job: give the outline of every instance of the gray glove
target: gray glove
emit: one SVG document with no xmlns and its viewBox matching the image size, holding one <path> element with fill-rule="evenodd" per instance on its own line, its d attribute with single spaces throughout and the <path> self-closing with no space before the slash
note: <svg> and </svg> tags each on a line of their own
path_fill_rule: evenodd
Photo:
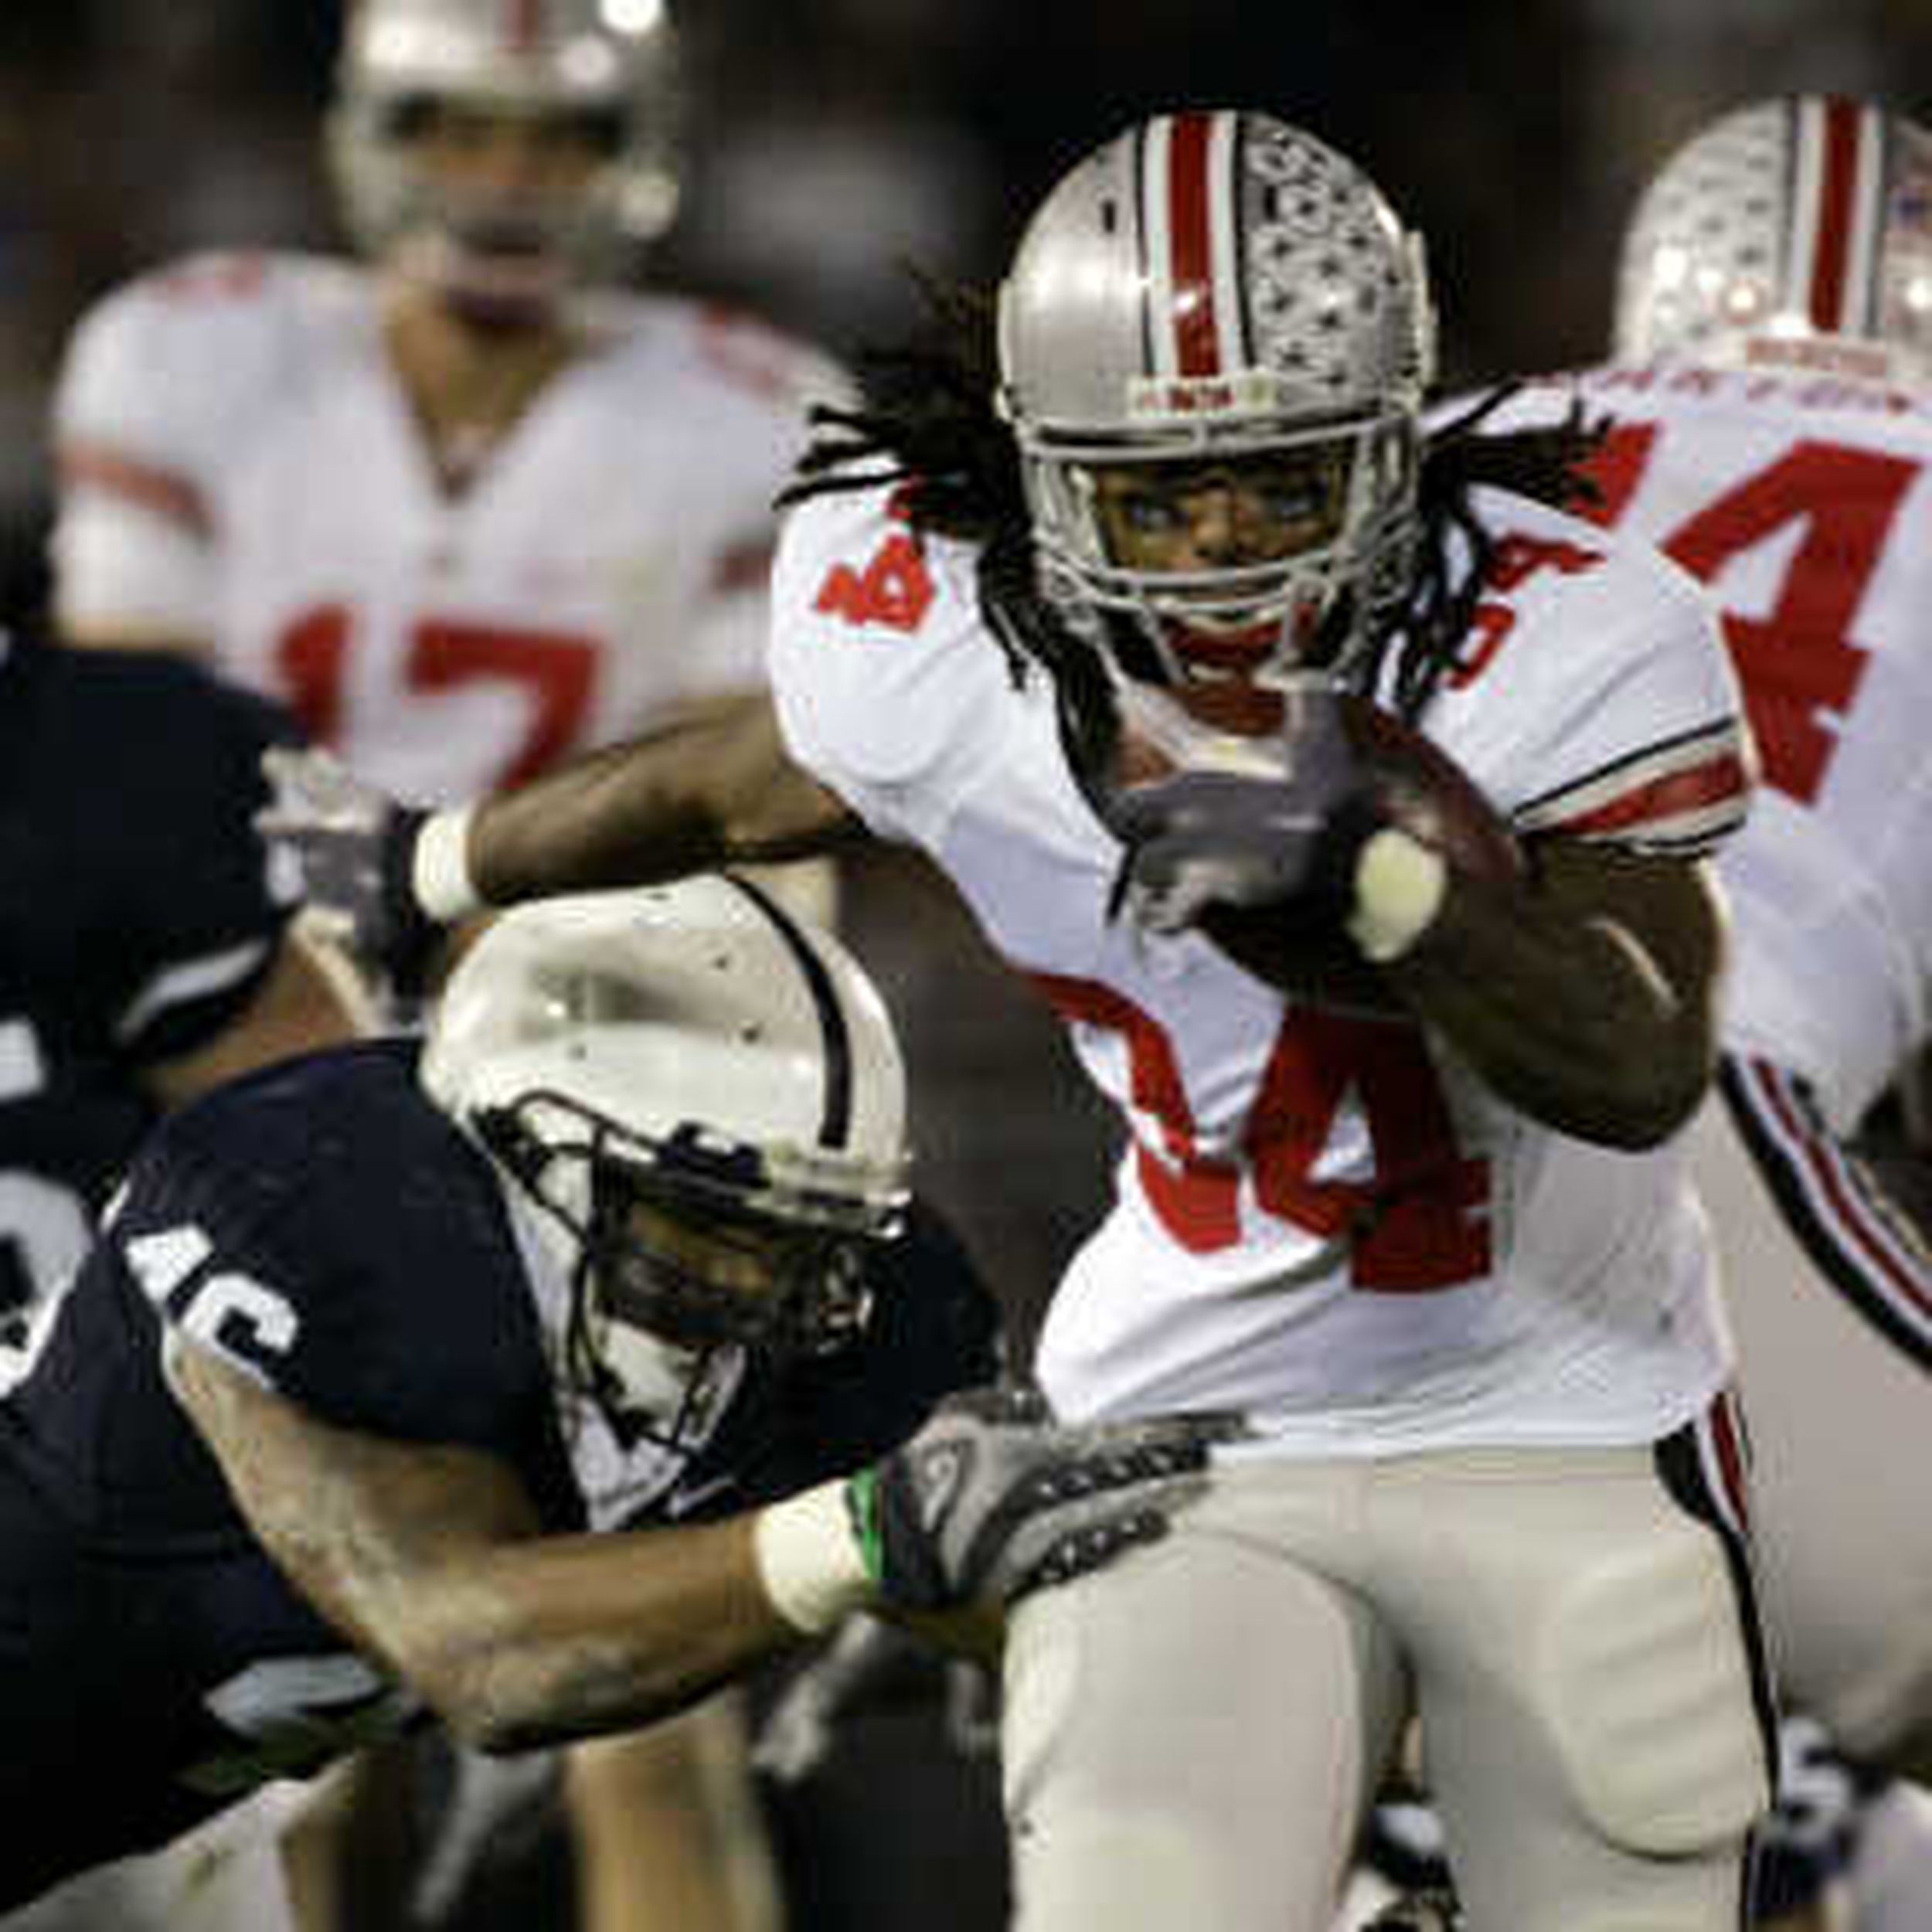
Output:
<svg viewBox="0 0 1932 1932">
<path fill-rule="evenodd" d="M 1121 791 L 1110 802 L 1108 824 L 1125 849 L 1111 889 L 1108 910 L 1144 932 L 1169 935 L 1195 924 L 1208 906 L 1279 906 L 1308 921 L 1338 918 L 1348 903 L 1355 859 L 1376 823 L 1366 776 L 1344 726 L 1340 689 L 1308 678 L 1292 692 L 1278 777 L 1213 769 L 1183 769 L 1169 777 Z"/>
<path fill-rule="evenodd" d="M 292 859 L 299 872 L 303 896 L 316 910 L 320 924 L 355 958 L 406 997 L 420 991 L 441 930 L 423 913 L 414 896 L 410 876 L 417 838 L 428 813 L 401 805 L 323 750 L 272 747 L 263 754 L 263 768 L 271 789 L 270 802 L 256 815 L 255 824 L 278 855 Z"/>
<path fill-rule="evenodd" d="M 973 1604 L 1012 1603 L 1035 1589 L 1086 1573 L 1165 1533 L 1171 1514 L 1199 1492 L 1211 1445 L 1241 1433 L 1237 1417 L 1199 1414 L 1084 1426 L 1056 1426 L 1038 1392 L 1002 1386 L 951 1396 L 905 1445 L 850 1481 L 846 1494 L 868 1569 L 886 1605 L 927 1612 Z"/>
</svg>

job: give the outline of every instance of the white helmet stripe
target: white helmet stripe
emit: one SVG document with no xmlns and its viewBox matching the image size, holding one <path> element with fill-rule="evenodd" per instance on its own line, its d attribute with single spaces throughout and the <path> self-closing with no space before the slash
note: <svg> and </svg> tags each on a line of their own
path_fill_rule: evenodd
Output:
<svg viewBox="0 0 1932 1932">
<path fill-rule="evenodd" d="M 1882 118 L 1876 112 L 1842 97 L 1805 97 L 1794 102 L 1791 252 L 1785 266 L 1785 304 L 1822 333 L 1846 334 L 1869 331 L 1883 197 L 1883 146 Z"/>
<path fill-rule="evenodd" d="M 1169 377 L 1179 373 L 1179 358 L 1173 328 L 1169 325 L 1177 309 L 1171 222 L 1172 200 L 1167 191 L 1173 121 L 1163 116 L 1148 122 L 1139 146 L 1141 232 L 1144 239 L 1148 333 L 1153 374 Z"/>
<path fill-rule="evenodd" d="M 1246 304 L 1243 298 L 1238 183 L 1240 158 L 1241 117 L 1224 111 L 1214 115 L 1208 163 L 1211 242 L 1216 316 L 1219 336 L 1219 362 L 1222 370 L 1240 369 L 1251 362 L 1245 338 Z"/>
<path fill-rule="evenodd" d="M 1142 230 L 1148 243 L 1149 325 L 1155 373 L 1162 376 L 1211 376 L 1243 365 L 1234 182 L 1239 117 L 1224 111 L 1160 117 L 1149 124 L 1141 151 Z"/>
</svg>

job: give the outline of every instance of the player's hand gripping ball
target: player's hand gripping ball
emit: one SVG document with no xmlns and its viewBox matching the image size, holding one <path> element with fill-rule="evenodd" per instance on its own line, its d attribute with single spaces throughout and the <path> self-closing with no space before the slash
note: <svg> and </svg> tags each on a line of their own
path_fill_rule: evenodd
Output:
<svg viewBox="0 0 1932 1932">
<path fill-rule="evenodd" d="M 1396 1004 L 1380 972 L 1350 936 L 1365 848 L 1379 830 L 1395 828 L 1443 859 L 1451 877 L 1504 881 L 1520 872 L 1521 852 L 1507 825 L 1454 760 L 1420 733 L 1363 697 L 1337 690 L 1306 705 L 1288 747 L 1292 763 L 1281 780 L 1226 771 L 1175 770 L 1118 793 L 1111 818 L 1126 850 L 1114 886 L 1114 907 L 1145 930 L 1162 934 L 1196 926 L 1247 971 L 1313 1003 L 1383 1010 Z"/>
</svg>

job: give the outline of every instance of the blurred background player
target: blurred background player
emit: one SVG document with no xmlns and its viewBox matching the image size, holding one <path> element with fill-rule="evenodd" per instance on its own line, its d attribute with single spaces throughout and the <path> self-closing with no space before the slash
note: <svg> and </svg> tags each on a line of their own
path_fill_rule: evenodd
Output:
<svg viewBox="0 0 1932 1932">
<path fill-rule="evenodd" d="M 342 217 L 362 259 L 283 252 L 201 254 L 158 268 L 104 299 L 76 325 L 54 412 L 60 506 L 52 542 L 54 611 L 69 641 L 196 653 L 224 677 L 284 699 L 308 732 L 402 796 L 430 802 L 533 774 L 561 755 L 760 682 L 774 497 L 800 446 L 805 402 L 838 393 L 836 372 L 802 344 L 717 306 L 628 286 L 677 210 L 682 90 L 674 25 L 662 6 L 614 7 L 593 0 L 365 0 L 349 11 L 325 148 Z M 682 1757 L 668 1732 L 587 1755 L 577 1769 L 604 1794 L 581 1805 L 589 1887 L 623 1886 L 641 1804 L 671 1819 L 713 1818 L 716 1844 L 746 1849 L 752 1807 L 723 1736 L 694 1736 Z M 739 1905 L 705 1908 L 720 1926 L 770 1916 L 757 1859 L 738 1859 Z M 699 1923 L 663 1848 L 654 1855 L 668 1923 Z M 781 888 L 821 915 L 832 906 L 829 869 L 794 874 Z M 720 1733 L 736 1722 L 723 1710 L 693 1721 Z M 633 1899 L 609 1909 L 631 1924 L 646 1908 Z M 611 1835 L 599 1821 L 628 1811 L 632 1826 Z"/>
<path fill-rule="evenodd" d="M 883 1004 L 847 954 L 735 880 L 532 906 L 495 924 L 462 962 L 427 1036 L 346 1044 L 233 1082 L 165 1121 L 137 1159 L 79 1272 L 39 1318 L 4 1405 L 0 1573 L 9 1744 L 0 1787 L 32 1829 L 10 1841 L 0 1897 L 16 1903 L 103 1860 L 165 1842 L 270 1778 L 298 1777 L 427 1708 L 472 1743 L 500 1752 L 647 1723 L 853 1611 L 989 1608 L 1157 1536 L 1194 1483 L 1206 1439 L 1196 1424 L 1066 1433 L 1011 1390 L 934 1414 L 942 1396 L 995 1372 L 996 1311 L 961 1249 L 906 1189 L 903 1066 Z M 116 1748 L 90 1752 L 77 1736 L 112 1724 Z"/>
<path fill-rule="evenodd" d="M 1720 928 L 1703 859 L 1741 818 L 1749 787 L 1736 691 L 1703 604 L 1680 573 L 1559 513 L 1573 439 L 1419 434 L 1434 336 L 1420 244 L 1352 163 L 1272 116 L 1228 111 L 1155 117 L 1087 155 L 1034 212 L 992 318 L 962 302 L 936 343 L 882 362 L 863 410 L 832 419 L 780 544 L 771 665 L 784 757 L 767 721 L 607 753 L 418 828 L 312 760 L 284 761 L 277 822 L 299 855 L 376 928 L 398 908 L 372 888 L 410 882 L 419 913 L 805 846 L 860 823 L 934 857 L 1005 954 L 1048 995 L 1128 1136 L 1115 1205 L 1058 1287 L 1036 1360 L 1060 1413 L 1121 1417 L 1226 1403 L 1254 1427 L 1163 1543 L 1019 1612 L 1005 1650 L 1005 1770 L 1021 1925 L 1327 1927 L 1360 1815 L 1415 1704 L 1479 1924 L 1729 1932 L 1742 1909 L 1747 1835 L 1768 1794 L 1768 1691 L 1757 1665 L 1724 1338 L 1680 1139 L 1713 1066 Z"/>
<path fill-rule="evenodd" d="M 68 639 L 196 651 L 236 681 L 284 694 L 313 734 L 400 797 L 438 800 L 527 776 L 565 752 L 641 728 L 675 702 L 760 683 L 772 498 L 799 446 L 805 402 L 838 393 L 835 373 L 804 347 L 745 319 L 665 293 L 619 292 L 676 208 L 679 81 L 668 17 L 570 0 L 366 0 L 351 13 L 326 143 L 343 219 L 364 260 L 270 253 L 199 257 L 158 270 L 104 299 L 76 327 L 54 423 L 63 497 L 53 541 L 55 609 Z"/>
<path fill-rule="evenodd" d="M 1577 400 L 1610 426 L 1589 471 L 1602 492 L 1598 520 L 1648 539 L 1709 587 L 1718 604 L 1760 751 L 1762 785 L 1749 823 L 1719 862 L 1734 931 L 1720 1104 L 1706 1108 L 1695 1136 L 1696 1181 L 1716 1226 L 1756 1454 L 1756 1546 L 1782 1689 L 1825 1726 L 1799 1723 L 1786 1742 L 1787 1800 L 1767 1840 L 1767 1911 L 1843 1912 L 1829 1896 L 1849 1862 L 1859 1932 L 1932 1924 L 1932 1832 L 1923 1794 L 1890 1777 L 1932 1771 L 1932 1526 L 1900 1475 L 1932 1453 L 1932 1253 L 1924 1243 L 1928 1149 L 1906 1144 L 1897 1087 L 1912 1084 L 1932 1029 L 1932 832 L 1923 745 L 1932 690 L 1924 617 L 1932 587 L 1932 135 L 1872 101 L 1799 94 L 1743 105 L 1705 126 L 1655 173 L 1631 218 L 1622 246 L 1611 362 L 1529 388 L 1493 419 L 1503 425 L 1553 420 Z"/>
</svg>

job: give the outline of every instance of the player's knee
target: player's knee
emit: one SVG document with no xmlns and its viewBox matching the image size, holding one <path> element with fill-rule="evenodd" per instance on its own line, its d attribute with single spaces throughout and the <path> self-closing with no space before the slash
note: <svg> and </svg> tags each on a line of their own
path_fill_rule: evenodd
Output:
<svg viewBox="0 0 1932 1932">
<path fill-rule="evenodd" d="M 1647 1857 L 1694 1857 L 1740 1841 L 1770 1802 L 1770 1768 L 1731 1585 L 1721 1554 L 1706 1536 L 1688 1532 L 1623 1549 L 1580 1571 L 1544 1633 L 1538 1661 L 1540 1696 L 1573 1801 L 1593 1829 L 1614 1845 Z M 1594 1921 L 1574 1932 L 1674 1932 L 1668 1926 Z"/>
</svg>

